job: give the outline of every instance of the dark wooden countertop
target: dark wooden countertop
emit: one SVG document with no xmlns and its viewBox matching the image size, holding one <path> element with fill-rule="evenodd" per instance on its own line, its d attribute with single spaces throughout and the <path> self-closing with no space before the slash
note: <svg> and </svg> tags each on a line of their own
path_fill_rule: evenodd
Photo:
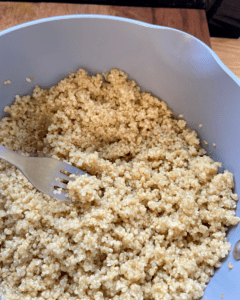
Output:
<svg viewBox="0 0 240 300">
<path fill-rule="evenodd" d="M 100 14 L 124 17 L 134 19 L 153 24 L 171 27 L 184 31 L 197 37 L 210 46 L 210 37 L 205 12 L 204 10 L 186 9 L 156 8 L 134 7 L 109 6 L 101 5 L 64 4 L 60 3 L 40 3 L 18 2 L 0 2 L 0 30 L 4 29 L 26 22 L 38 19 L 60 15 L 77 14 Z"/>
</svg>

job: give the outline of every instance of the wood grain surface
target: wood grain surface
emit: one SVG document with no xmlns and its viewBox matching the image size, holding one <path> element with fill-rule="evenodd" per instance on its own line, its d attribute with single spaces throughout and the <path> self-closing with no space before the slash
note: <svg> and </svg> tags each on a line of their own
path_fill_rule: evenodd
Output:
<svg viewBox="0 0 240 300">
<path fill-rule="evenodd" d="M 166 26 L 181 30 L 186 32 L 198 38 L 204 42 L 211 47 L 209 31 L 206 16 L 205 11 L 201 10 L 187 9 L 180 9 L 158 8 L 154 8 L 155 14 L 155 23 L 159 25 Z"/>
<path fill-rule="evenodd" d="M 71 4 L 51 3 L 37 3 L 15 2 L 0 2 L 0 30 L 4 29 L 26 22 L 38 19 L 60 15 L 77 14 L 100 14 L 124 17 L 134 19 L 153 24 L 171 27 L 187 32 L 199 38 L 210 46 L 210 39 L 205 11 L 199 10 L 160 8 L 126 7 L 116 6 Z"/>
<path fill-rule="evenodd" d="M 0 2 L 0 30 L 2 30 L 25 22 L 32 21 L 38 19 L 62 15 L 83 14 L 98 14 L 107 15 L 118 16 L 135 19 L 139 20 L 144 22 L 153 23 L 153 12 L 152 8 L 132 7 L 123 7 L 99 5 L 89 5 L 73 4 L 51 3 L 36 3 L 14 2 Z"/>
<path fill-rule="evenodd" d="M 234 74 L 240 78 L 240 40 L 236 39 L 218 38 L 211 38 L 211 42 L 212 48 L 223 62 Z"/>
</svg>

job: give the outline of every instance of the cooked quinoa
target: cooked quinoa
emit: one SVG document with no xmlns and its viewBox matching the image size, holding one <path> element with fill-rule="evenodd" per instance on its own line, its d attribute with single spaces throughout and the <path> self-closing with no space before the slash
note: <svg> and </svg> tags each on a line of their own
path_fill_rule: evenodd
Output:
<svg viewBox="0 0 240 300">
<path fill-rule="evenodd" d="M 229 269 L 233 269 L 233 266 L 231 262 L 228 262 L 228 265 Z"/>
<path fill-rule="evenodd" d="M 14 104 L 4 110 L 11 115 L 0 121 L 0 143 L 9 148 L 30 155 L 49 156 L 66 161 L 93 176 L 77 177 L 68 185 L 71 204 L 54 199 L 37 191 L 17 169 L 4 161 L 0 160 L 0 277 L 2 281 L 2 300 L 32 300 L 36 299 L 83 300 L 152 300 L 188 300 L 199 299 L 203 294 L 207 283 L 222 259 L 232 249 L 226 238 L 227 226 L 238 224 L 239 220 L 235 215 L 236 201 L 237 195 L 231 193 L 234 187 L 233 175 L 227 171 L 222 174 L 216 174 L 221 163 L 212 161 L 201 147 L 196 132 L 188 128 L 184 120 L 177 120 L 164 102 L 141 90 L 134 81 L 128 80 L 125 73 L 115 69 L 108 73 L 90 76 L 82 69 L 47 90 L 36 86 L 32 96 L 16 97 Z"/>
<path fill-rule="evenodd" d="M 4 81 L 4 85 L 10 84 L 13 83 L 9 80 L 5 80 L 7 81 Z"/>
</svg>

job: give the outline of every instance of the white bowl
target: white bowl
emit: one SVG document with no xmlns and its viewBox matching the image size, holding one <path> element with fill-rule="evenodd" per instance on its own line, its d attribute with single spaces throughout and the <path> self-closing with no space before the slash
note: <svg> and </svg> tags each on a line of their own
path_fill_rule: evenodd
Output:
<svg viewBox="0 0 240 300">
<path fill-rule="evenodd" d="M 223 162 L 223 168 L 232 172 L 235 177 L 236 193 L 240 193 L 240 81 L 220 60 L 212 50 L 202 42 L 189 34 L 173 29 L 117 17 L 85 15 L 74 15 L 50 18 L 31 22 L 5 30 L 0 33 L 0 117 L 4 116 L 3 108 L 12 103 L 16 94 L 22 95 L 31 93 L 35 84 L 45 87 L 49 87 L 68 75 L 68 71 L 77 71 L 80 67 L 86 69 L 91 73 L 105 72 L 113 68 L 119 68 L 129 74 L 131 78 L 135 79 L 142 89 L 150 92 L 165 101 L 176 115 L 183 114 L 189 126 L 197 131 L 201 139 L 208 141 L 209 145 L 206 150 L 211 153 L 214 160 Z M 234 262 L 231 252 L 221 268 L 217 271 L 206 289 L 204 298 L 213 300 L 220 299 L 221 294 L 225 294 L 224 300 L 235 300 L 240 299 L 239 279 L 240 275 L 240 262 Z M 234 245 L 240 237 L 240 226 L 231 229 L 228 235 L 229 241 Z M 230 261 L 234 264 L 234 269 L 230 271 L 226 264 Z M 35 76 L 34 82 L 30 83 L 26 81 L 26 77 Z M 4 85 L 6 79 L 12 80 L 12 84 Z M 203 128 L 199 128 L 198 124 L 203 124 Z M 240 216 L 238 204 L 237 216 Z M 216 143 L 216 148 L 211 144 Z"/>
</svg>

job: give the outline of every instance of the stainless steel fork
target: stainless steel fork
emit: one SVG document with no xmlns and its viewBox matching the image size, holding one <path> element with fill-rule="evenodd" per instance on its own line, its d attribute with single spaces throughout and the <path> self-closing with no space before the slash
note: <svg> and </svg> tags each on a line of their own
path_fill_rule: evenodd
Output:
<svg viewBox="0 0 240 300">
<path fill-rule="evenodd" d="M 67 183 L 61 182 L 56 179 L 58 179 L 67 182 L 73 179 L 62 172 L 66 171 L 68 173 L 78 175 L 86 175 L 91 176 L 86 173 L 75 167 L 69 164 L 56 159 L 51 158 L 47 157 L 32 157 L 24 156 L 5 147 L 0 144 L 0 158 L 8 162 L 18 168 L 22 173 L 31 183 L 35 188 L 43 193 L 61 200 L 72 202 L 67 196 Z M 56 188 L 63 188 L 60 194 L 56 193 Z"/>
</svg>

